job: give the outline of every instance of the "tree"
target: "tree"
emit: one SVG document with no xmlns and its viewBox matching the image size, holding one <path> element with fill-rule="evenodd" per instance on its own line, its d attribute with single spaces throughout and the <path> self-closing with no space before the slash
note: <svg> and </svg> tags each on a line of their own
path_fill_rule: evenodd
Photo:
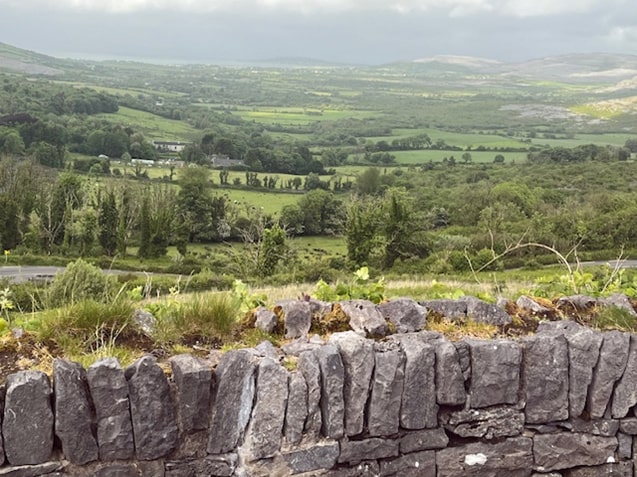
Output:
<svg viewBox="0 0 637 477">
<path fill-rule="evenodd" d="M 118 238 L 118 227 L 119 219 L 114 191 L 109 191 L 101 202 L 98 222 L 99 230 L 99 242 L 105 254 L 109 256 L 113 256 L 117 250 Z"/>
<path fill-rule="evenodd" d="M 177 197 L 177 203 L 180 226 L 186 235 L 189 242 L 194 242 L 209 241 L 215 238 L 215 231 L 212 214 L 213 206 L 212 199 L 209 188 L 209 179 L 210 171 L 202 167 L 189 167 L 182 169 L 179 178 L 180 190 Z"/>
<path fill-rule="evenodd" d="M 11 250 L 20 243 L 21 239 L 19 229 L 19 223 L 18 219 L 19 215 L 19 211 L 18 204 L 15 199 L 7 194 L 0 194 L 0 250 Z"/>
<path fill-rule="evenodd" d="M 464 164 L 468 164 L 468 163 L 472 162 L 472 157 L 471 153 L 467 152 L 466 152 L 462 154 L 461 158 Z"/>
<path fill-rule="evenodd" d="M 259 258 L 257 265 L 257 272 L 258 276 L 263 277 L 271 276 L 275 271 L 276 266 L 284 256 L 286 250 L 285 237 L 285 231 L 276 224 L 272 228 L 266 228 L 263 232 L 263 238 L 260 245 Z"/>
<path fill-rule="evenodd" d="M 350 204 L 347 210 L 346 232 L 347 254 L 348 260 L 357 268 L 365 265 L 369 262 L 371 253 L 378 244 L 377 233 L 377 229 L 380 218 L 379 214 L 380 206 L 378 199 L 355 198 Z"/>
<path fill-rule="evenodd" d="M 380 170 L 375 167 L 371 167 L 364 170 L 359 176 L 357 182 L 357 190 L 359 194 L 364 195 L 370 195 L 377 194 L 380 190 L 381 181 L 380 174 Z"/>
</svg>

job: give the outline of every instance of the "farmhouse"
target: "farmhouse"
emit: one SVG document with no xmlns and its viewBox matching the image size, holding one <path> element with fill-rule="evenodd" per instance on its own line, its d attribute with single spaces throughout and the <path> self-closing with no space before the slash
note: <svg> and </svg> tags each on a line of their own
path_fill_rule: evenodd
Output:
<svg viewBox="0 0 637 477">
<path fill-rule="evenodd" d="M 213 154 L 210 158 L 211 163 L 212 167 L 219 168 L 227 168 L 241 166 L 245 165 L 243 160 L 229 158 L 228 156 L 222 155 Z"/>
<path fill-rule="evenodd" d="M 153 141 L 152 143 L 156 149 L 162 152 L 182 152 L 189 143 L 182 142 L 166 141 Z"/>
</svg>

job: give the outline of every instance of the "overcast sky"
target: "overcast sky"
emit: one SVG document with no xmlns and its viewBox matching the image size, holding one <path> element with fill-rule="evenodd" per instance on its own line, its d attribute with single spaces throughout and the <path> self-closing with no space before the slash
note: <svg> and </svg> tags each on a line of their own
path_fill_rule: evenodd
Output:
<svg viewBox="0 0 637 477">
<path fill-rule="evenodd" d="M 469 55 L 508 61 L 518 61 L 565 53 L 598 52 L 615 52 L 637 55 L 637 0 L 273 0 L 0 0 L 0 41 L 24 48 L 56 56 L 79 58 L 122 58 L 192 62 L 245 61 L 287 57 L 303 57 L 349 63 L 376 64 L 441 55 Z"/>
</svg>

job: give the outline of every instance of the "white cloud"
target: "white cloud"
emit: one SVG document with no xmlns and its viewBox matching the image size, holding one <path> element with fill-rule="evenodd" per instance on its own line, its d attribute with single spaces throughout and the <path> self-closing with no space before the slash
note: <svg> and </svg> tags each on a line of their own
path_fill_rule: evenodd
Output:
<svg viewBox="0 0 637 477">
<path fill-rule="evenodd" d="M 608 9 L 621 4 L 628 6 L 633 0 L 392 0 L 388 1 L 378 0 L 0 0 L 0 5 L 19 6 L 23 9 L 34 9 L 41 5 L 56 9 L 69 9 L 121 13 L 134 12 L 146 10 L 180 11 L 201 13 L 213 11 L 240 11 L 260 9 L 303 13 L 324 12 L 381 11 L 408 13 L 434 10 L 446 12 L 451 16 L 463 16 L 481 12 L 496 12 L 506 16 L 522 17 L 545 16 L 573 13 L 584 13 L 599 9 Z"/>
</svg>

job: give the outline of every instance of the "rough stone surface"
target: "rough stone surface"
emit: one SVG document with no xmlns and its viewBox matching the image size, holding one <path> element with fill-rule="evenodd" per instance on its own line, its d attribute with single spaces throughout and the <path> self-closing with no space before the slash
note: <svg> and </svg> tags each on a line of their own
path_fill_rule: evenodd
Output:
<svg viewBox="0 0 637 477">
<path fill-rule="evenodd" d="M 501 326 L 504 325 L 510 324 L 512 320 L 511 316 L 502 309 L 492 304 L 483 301 L 475 297 L 467 296 L 468 297 L 463 297 L 459 300 L 466 302 L 467 306 L 467 317 L 472 319 L 477 322 Z"/>
<path fill-rule="evenodd" d="M 423 340 L 421 334 L 401 334 L 392 336 L 393 340 L 398 342 L 405 357 L 404 372 L 404 382 L 400 406 L 400 426 L 405 429 L 419 429 L 437 427 L 438 406 L 436 402 L 436 393 L 435 370 L 436 355 L 434 347 L 431 343 Z"/>
<path fill-rule="evenodd" d="M 322 419 L 320 407 L 321 391 L 321 372 L 319 363 L 315 352 L 311 351 L 300 354 L 297 364 L 298 371 L 302 374 L 305 380 L 307 388 L 307 417 L 305 422 L 304 429 L 310 436 L 317 437 L 320 433 L 322 426 Z"/>
<path fill-rule="evenodd" d="M 600 418 L 604 416 L 612 394 L 614 385 L 622 376 L 626 367 L 629 353 L 630 337 L 629 333 L 624 333 L 617 331 L 611 331 L 603 333 L 603 340 L 597 365 L 595 367 L 591 384 L 588 392 L 587 407 L 590 416 L 594 418 Z"/>
<path fill-rule="evenodd" d="M 457 348 L 451 343 L 445 340 L 441 340 L 435 343 L 435 350 L 436 362 L 435 366 L 436 374 L 435 384 L 436 392 L 436 398 L 439 405 L 447 405 L 452 406 L 463 405 L 466 401 L 466 391 L 464 385 L 464 377 Z"/>
<path fill-rule="evenodd" d="M 275 329 L 277 325 L 277 318 L 276 314 L 272 311 L 262 307 L 259 307 L 255 313 L 255 328 L 265 331 L 267 333 L 272 333 Z"/>
<path fill-rule="evenodd" d="M 419 302 L 420 305 L 428 309 L 428 310 L 444 317 L 451 321 L 464 320 L 467 316 L 467 302 L 448 299 L 436 299 L 434 300 L 428 300 Z"/>
<path fill-rule="evenodd" d="M 297 371 L 290 374 L 288 385 L 288 403 L 286 408 L 284 433 L 287 441 L 293 445 L 298 445 L 301 441 L 308 410 L 307 402 L 308 396 L 308 389 L 305 379 L 301 373 Z"/>
<path fill-rule="evenodd" d="M 320 403 L 322 422 L 322 434 L 326 437 L 334 439 L 340 439 L 344 434 L 344 418 L 345 414 L 344 397 L 344 368 L 340 353 L 335 345 L 328 344 L 315 351 L 321 372 L 321 394 Z"/>
<path fill-rule="evenodd" d="M 619 421 L 619 428 L 622 432 L 633 436 L 637 435 L 637 418 L 632 417 L 630 418 L 626 418 Z"/>
<path fill-rule="evenodd" d="M 132 458 L 134 454 L 134 444 L 132 424 L 130 413 L 128 393 L 128 385 L 126 381 L 124 372 L 116 358 L 106 358 L 91 365 L 87 372 L 87 378 L 91 395 L 96 412 L 97 424 L 97 438 L 100 459 L 104 461 L 122 459 L 123 460 Z"/>
<path fill-rule="evenodd" d="M 283 312 L 285 327 L 285 338 L 290 339 L 303 337 L 307 337 L 309 331 L 311 326 L 311 321 L 312 315 L 309 302 L 302 300 L 283 300 L 275 302 L 275 312 L 279 309 Z"/>
<path fill-rule="evenodd" d="M 492 444 L 484 443 L 472 443 L 440 450 L 436 453 L 437 477 L 465 477 L 469 476 L 490 477 L 511 476 L 515 477 L 530 476 L 533 465 L 532 440 L 524 437 L 516 437 Z"/>
<path fill-rule="evenodd" d="M 63 453 L 66 459 L 72 463 L 80 465 L 96 460 L 98 456 L 98 445 L 90 425 L 94 420 L 89 399 L 86 372 L 80 364 L 55 358 L 53 368 L 54 399 L 55 421 L 55 433 L 61 443 Z"/>
<path fill-rule="evenodd" d="M 464 341 L 458 341 L 453 344 L 457 351 L 460 365 L 465 382 L 465 390 L 467 387 L 467 383 L 471 376 L 471 356 L 470 347 L 468 343 Z"/>
<path fill-rule="evenodd" d="M 32 465 L 25 465 L 6 467 L 0 468 L 0 477 L 41 477 L 46 475 L 46 477 L 54 477 L 53 473 L 62 469 L 63 467 L 62 463 L 58 462 L 47 462 L 42 464 Z M 57 474 L 61 476 L 66 474 Z"/>
<path fill-rule="evenodd" d="M 611 413 L 614 418 L 622 418 L 628 415 L 629 410 L 637 404 L 637 337 L 631 334 L 630 341 L 629 350 L 626 367 L 622 376 L 615 387 L 613 394 L 611 406 Z"/>
<path fill-rule="evenodd" d="M 424 451 L 408 455 L 405 455 L 389 461 L 381 461 L 380 466 L 380 477 L 396 476 L 405 477 L 436 477 L 435 451 Z"/>
<path fill-rule="evenodd" d="M 562 335 L 539 334 L 523 339 L 524 349 L 522 367 L 522 385 L 526 399 L 525 414 L 527 423 L 543 423 L 568 419 L 569 364 L 567 339 Z"/>
<path fill-rule="evenodd" d="M 557 321 L 555 322 L 541 322 L 538 328 L 538 333 L 557 334 L 563 334 L 567 337 L 569 352 L 569 415 L 575 417 L 579 417 L 585 409 L 588 389 L 592 379 L 593 371 L 599 357 L 599 353 L 603 338 L 601 334 L 580 325 L 572 321 Z"/>
<path fill-rule="evenodd" d="M 339 454 L 339 443 L 334 441 L 322 441 L 311 446 L 299 448 L 293 451 L 283 453 L 283 458 L 290 468 L 293 474 L 305 472 L 309 472 L 322 469 L 330 469 L 336 465 Z"/>
<path fill-rule="evenodd" d="M 619 429 L 619 421 L 611 419 L 585 419 L 573 418 L 568 421 L 560 424 L 561 425 L 573 432 L 597 435 L 602 436 L 614 436 Z"/>
<path fill-rule="evenodd" d="M 610 463 L 598 466 L 590 467 L 579 467 L 581 468 L 567 470 L 562 473 L 563 477 L 633 477 L 633 462 L 619 462 L 617 463 Z"/>
<path fill-rule="evenodd" d="M 378 309 L 386 321 L 393 323 L 397 332 L 402 333 L 414 332 L 423 329 L 426 324 L 427 309 L 410 298 L 398 298 L 378 305 Z"/>
<path fill-rule="evenodd" d="M 251 419 L 247 430 L 245 439 L 248 456 L 248 460 L 252 461 L 272 457 L 281 447 L 282 434 L 288 397 L 288 372 L 278 363 L 268 358 L 264 358 L 259 364 L 257 369 L 256 392 L 256 397 Z"/>
<path fill-rule="evenodd" d="M 470 404 L 472 408 L 478 408 L 501 404 L 513 404 L 518 401 L 521 354 L 519 344 L 504 340 L 465 340 L 470 347 L 471 361 L 471 384 L 470 389 L 471 399 Z"/>
<path fill-rule="evenodd" d="M 277 351 L 277 350 L 271 342 L 267 340 L 264 340 L 255 347 L 254 350 L 257 356 L 262 357 L 266 357 L 271 359 L 277 362 L 281 359 Z"/>
<path fill-rule="evenodd" d="M 6 458 L 11 465 L 27 465 L 42 464 L 48 461 L 52 453 L 54 429 L 54 418 L 50 400 L 52 392 L 48 376 L 39 371 L 22 371 L 8 376 L 6 384 L 6 396 L 2 429 L 4 440 L 4 446 Z"/>
<path fill-rule="evenodd" d="M 350 441 L 346 439 L 341 441 L 340 455 L 338 459 L 339 463 L 348 463 L 351 465 L 357 464 L 365 460 L 371 460 L 388 458 L 398 456 L 399 452 L 399 445 L 398 441 L 394 440 L 378 438 L 370 438 L 357 441 Z"/>
<path fill-rule="evenodd" d="M 403 393 L 405 356 L 398 343 L 384 342 L 375 344 L 375 349 L 374 353 L 375 365 L 368 408 L 368 430 L 370 436 L 386 436 L 394 434 L 398 431 L 401 411 L 401 401 Z"/>
<path fill-rule="evenodd" d="M 557 433 L 555 434 L 538 434 L 533 437 L 533 450 L 535 461 L 535 469 L 542 472 L 571 468 L 579 466 L 593 466 L 605 463 L 609 457 L 613 457 L 618 445 L 616 437 L 607 437 L 576 433 Z"/>
<path fill-rule="evenodd" d="M 347 467 L 341 466 L 324 474 L 321 476 L 328 477 L 378 477 L 380 473 L 380 467 L 377 461 L 364 461 L 354 466 Z"/>
<path fill-rule="evenodd" d="M 341 356 L 344 368 L 344 377 L 345 429 L 345 434 L 349 436 L 359 435 L 363 430 L 365 410 L 374 368 L 374 351 L 372 342 L 351 331 L 340 333 L 335 333 L 329 338 L 329 342 L 337 346 Z"/>
<path fill-rule="evenodd" d="M 450 441 L 443 428 L 436 428 L 410 432 L 401 437 L 399 441 L 399 449 L 402 454 L 407 454 L 420 451 L 434 449 L 441 449 L 446 447 Z"/>
<path fill-rule="evenodd" d="M 241 441 L 251 413 L 255 390 L 255 377 L 256 363 L 253 354 L 247 350 L 232 350 L 224 354 L 215 372 L 217 387 L 215 403 L 215 410 L 209 430 L 209 438 L 207 450 L 211 454 L 224 454 L 233 451 Z"/>
<path fill-rule="evenodd" d="M 458 411 L 444 412 L 440 415 L 441 422 L 448 431 L 458 436 L 465 438 L 483 438 L 489 440 L 505 437 L 513 437 L 522 434 L 524 428 L 525 418 L 523 412 L 508 406 L 495 406 L 490 408 L 480 409 L 467 409 Z"/>
<path fill-rule="evenodd" d="M 520 308 L 527 310 L 535 314 L 543 315 L 550 312 L 549 309 L 541 305 L 531 298 L 522 294 L 516 301 L 516 305 Z"/>
<path fill-rule="evenodd" d="M 176 413 L 167 378 L 162 369 L 158 366 L 155 358 L 151 356 L 146 356 L 141 358 L 127 368 L 125 374 L 128 384 L 129 396 L 136 454 L 139 460 L 153 460 L 167 455 L 177 447 L 179 436 Z"/>
<path fill-rule="evenodd" d="M 583 295 L 575 295 L 564 297 L 559 298 L 557 302 L 557 306 L 561 308 L 567 307 L 571 307 L 578 311 L 583 311 L 587 310 L 591 308 L 597 304 L 597 300 L 594 298 L 587 295 Z"/>
<path fill-rule="evenodd" d="M 342 310 L 349 319 L 350 327 L 356 332 L 364 336 L 378 337 L 382 337 L 386 335 L 388 330 L 387 323 L 375 305 L 369 301 L 363 300 L 350 300 L 340 302 L 339 304 Z"/>
<path fill-rule="evenodd" d="M 185 354 L 172 357 L 170 360 L 173 377 L 176 387 L 176 394 L 179 420 L 182 432 L 187 433 L 208 428 L 211 404 L 212 379 L 213 373 L 209 365 L 194 356 Z"/>
<path fill-rule="evenodd" d="M 238 459 L 236 454 L 219 454 L 221 455 L 208 456 L 201 459 L 178 462 L 167 462 L 165 465 L 165 477 L 195 477 L 204 476 L 227 477 L 232 476 L 237 466 Z"/>
<path fill-rule="evenodd" d="M 632 317 L 637 317 L 637 313 L 633 307 L 629 297 L 624 294 L 618 293 L 614 293 L 608 297 L 600 299 L 599 302 L 605 306 L 614 306 L 622 309 L 628 312 Z"/>
<path fill-rule="evenodd" d="M 146 310 L 140 309 L 136 309 L 133 314 L 133 320 L 137 326 L 141 329 L 144 334 L 150 337 L 153 335 L 156 325 L 156 319 L 153 314 Z"/>
<path fill-rule="evenodd" d="M 617 452 L 619 459 L 623 460 L 632 459 L 632 451 L 633 439 L 631 435 L 626 434 L 619 432 L 616 436 L 618 440 L 618 450 Z"/>
<path fill-rule="evenodd" d="M 306 352 L 311 352 L 321 347 L 323 345 L 320 343 L 315 343 L 311 342 L 306 338 L 299 338 L 283 345 L 281 349 L 285 355 L 298 357 L 302 354 Z"/>
</svg>

